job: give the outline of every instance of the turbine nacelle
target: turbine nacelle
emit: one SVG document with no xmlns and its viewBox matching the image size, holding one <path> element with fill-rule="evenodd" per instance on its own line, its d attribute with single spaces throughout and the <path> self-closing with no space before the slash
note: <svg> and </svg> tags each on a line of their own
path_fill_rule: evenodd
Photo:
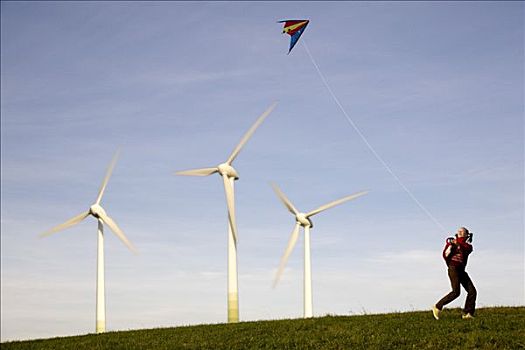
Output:
<svg viewBox="0 0 525 350">
<path fill-rule="evenodd" d="M 102 219 L 106 217 L 107 217 L 107 215 L 104 209 L 98 204 L 94 204 L 90 207 L 89 212 L 92 216 L 93 216 L 98 219 Z"/>
<path fill-rule="evenodd" d="M 296 220 L 301 226 L 306 227 L 313 227 L 313 223 L 312 222 L 307 216 L 307 214 L 303 213 L 298 213 L 296 216 Z"/>
<path fill-rule="evenodd" d="M 234 178 L 234 180 L 238 180 L 239 178 L 239 176 L 236 170 L 230 164 L 226 163 L 219 164 L 217 168 L 220 175 L 224 176 L 225 175 L 229 178 Z"/>
</svg>

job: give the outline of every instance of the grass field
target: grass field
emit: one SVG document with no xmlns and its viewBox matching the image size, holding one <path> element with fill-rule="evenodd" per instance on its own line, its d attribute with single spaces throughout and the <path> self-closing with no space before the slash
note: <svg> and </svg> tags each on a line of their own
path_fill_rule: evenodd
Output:
<svg viewBox="0 0 525 350">
<path fill-rule="evenodd" d="M 29 341 L 1 343 L 1 349 L 73 349 L 77 350 L 116 349 L 363 349 L 525 349 L 525 307 L 499 307 L 478 309 L 475 319 L 463 320 L 459 309 L 446 309 L 439 321 L 434 320 L 430 311 L 352 316 L 329 316 L 307 319 L 282 320 L 194 326 L 113 332 L 97 335 L 88 335 Z"/>
</svg>

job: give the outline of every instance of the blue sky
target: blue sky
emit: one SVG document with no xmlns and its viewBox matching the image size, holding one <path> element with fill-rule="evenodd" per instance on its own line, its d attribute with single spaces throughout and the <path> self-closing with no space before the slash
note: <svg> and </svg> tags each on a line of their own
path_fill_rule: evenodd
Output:
<svg viewBox="0 0 525 350">
<path fill-rule="evenodd" d="M 226 321 L 226 208 L 221 181 L 215 176 L 204 178 L 175 177 L 174 171 L 222 163 L 257 116 L 275 100 L 280 103 L 234 161 L 241 178 L 236 184 L 240 304 L 241 321 L 302 316 L 302 239 L 293 252 L 281 283 L 273 290 L 271 282 L 293 226 L 293 218 L 279 202 L 267 182 L 276 181 L 299 209 L 306 211 L 337 198 L 367 188 L 370 194 L 316 216 L 312 233 L 314 315 L 402 311 L 427 308 L 448 291 L 449 285 L 440 255 L 445 238 L 463 224 L 475 232 L 475 250 L 469 261 L 469 271 L 478 289 L 478 305 L 524 305 L 524 5 L 520 2 L 216 2 L 112 2 L 1 2 L 1 340 L 80 334 L 94 331 L 96 246 L 96 223 L 91 217 L 80 225 L 44 240 L 36 235 L 86 209 L 93 202 L 108 163 L 118 146 L 123 149 L 102 203 L 141 252 L 134 257 L 109 231 L 106 240 L 106 283 L 107 323 L 110 330 Z M 276 21 L 289 18 L 311 19 L 303 38 L 343 107 L 404 183 L 449 232 L 443 232 L 421 211 L 370 152 L 346 120 L 323 85 L 301 43 L 287 56 L 289 40 Z M 461 306 L 464 295 L 452 305 Z"/>
</svg>

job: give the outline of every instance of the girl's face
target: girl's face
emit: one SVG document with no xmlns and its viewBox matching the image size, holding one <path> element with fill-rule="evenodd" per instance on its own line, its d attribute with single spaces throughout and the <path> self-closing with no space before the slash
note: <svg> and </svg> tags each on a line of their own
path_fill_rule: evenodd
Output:
<svg viewBox="0 0 525 350">
<path fill-rule="evenodd" d="M 459 237 L 465 237 L 467 236 L 466 231 L 465 229 L 461 227 L 461 228 L 458 229 L 457 233 Z"/>
</svg>

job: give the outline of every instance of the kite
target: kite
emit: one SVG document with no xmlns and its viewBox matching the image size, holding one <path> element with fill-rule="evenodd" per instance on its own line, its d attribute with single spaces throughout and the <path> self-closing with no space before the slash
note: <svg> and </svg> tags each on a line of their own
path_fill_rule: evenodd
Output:
<svg viewBox="0 0 525 350">
<path fill-rule="evenodd" d="M 288 53 L 289 54 L 303 33 L 307 26 L 310 20 L 284 20 L 277 23 L 284 23 L 283 33 L 287 33 L 291 36 L 290 47 Z"/>
</svg>

